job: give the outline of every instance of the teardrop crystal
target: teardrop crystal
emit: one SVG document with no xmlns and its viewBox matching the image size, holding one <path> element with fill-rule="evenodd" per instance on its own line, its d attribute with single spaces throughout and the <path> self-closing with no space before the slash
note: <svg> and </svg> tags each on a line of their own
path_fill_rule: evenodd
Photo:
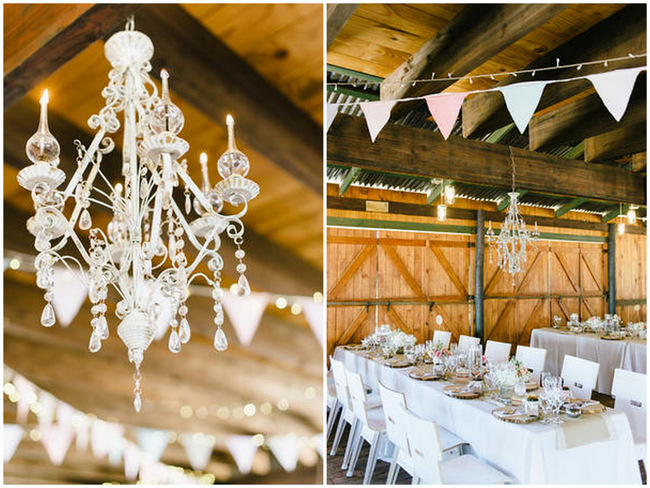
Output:
<svg viewBox="0 0 650 488">
<path fill-rule="evenodd" d="M 187 343 L 190 339 L 191 335 L 191 332 L 189 324 L 186 318 L 184 317 L 183 317 L 180 323 L 179 330 L 179 334 L 180 342 L 183 344 Z"/>
<path fill-rule="evenodd" d="M 135 394 L 134 403 L 134 407 L 136 411 L 136 412 L 140 412 L 142 407 L 142 401 L 140 393 L 139 392 Z"/>
<path fill-rule="evenodd" d="M 48 289 L 53 286 L 53 282 L 52 275 L 48 268 L 43 268 L 37 272 L 37 286 L 42 289 Z"/>
<path fill-rule="evenodd" d="M 179 353 L 181 350 L 181 342 L 178 334 L 176 330 L 177 329 L 173 329 L 169 339 L 168 346 L 169 350 L 173 353 Z"/>
<path fill-rule="evenodd" d="M 237 291 L 238 295 L 242 296 L 246 296 L 250 294 L 251 290 L 247 279 L 244 274 L 241 274 L 238 281 L 238 289 Z"/>
<path fill-rule="evenodd" d="M 107 322 L 106 317 L 102 315 L 97 318 L 96 326 L 95 330 L 101 339 L 104 340 L 109 337 L 109 330 Z"/>
<path fill-rule="evenodd" d="M 189 193 L 186 193 L 185 196 L 186 196 L 185 203 L 185 212 L 188 216 L 189 215 L 192 209 L 192 205 L 191 198 Z"/>
<path fill-rule="evenodd" d="M 45 306 L 42 312 L 41 318 L 41 322 L 42 326 L 47 327 L 52 327 L 55 323 L 55 317 L 54 310 L 51 304 L 48 302 Z"/>
<path fill-rule="evenodd" d="M 44 252 L 50 249 L 51 247 L 50 241 L 47 237 L 44 232 L 38 232 L 37 236 L 35 240 L 35 248 L 40 252 Z"/>
<path fill-rule="evenodd" d="M 226 336 L 220 326 L 216 331 L 214 339 L 214 346 L 217 351 L 225 351 L 228 346 L 228 342 Z"/>
<path fill-rule="evenodd" d="M 99 336 L 94 330 L 90 337 L 89 348 L 90 352 L 94 353 L 100 350 L 101 348 L 101 341 Z"/>
<path fill-rule="evenodd" d="M 82 230 L 87 230 L 91 228 L 92 224 L 92 220 L 89 212 L 88 209 L 84 209 L 81 214 L 79 221 L 79 228 Z"/>
</svg>

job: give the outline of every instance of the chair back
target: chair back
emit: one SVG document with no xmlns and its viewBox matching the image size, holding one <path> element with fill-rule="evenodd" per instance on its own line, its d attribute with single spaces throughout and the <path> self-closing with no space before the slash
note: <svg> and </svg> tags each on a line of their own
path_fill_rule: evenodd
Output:
<svg viewBox="0 0 650 488">
<path fill-rule="evenodd" d="M 444 348 L 449 348 L 451 337 L 451 332 L 449 331 L 435 330 L 433 336 L 433 343 L 436 344 L 440 342 Z"/>
<path fill-rule="evenodd" d="M 470 347 L 480 345 L 480 338 L 463 335 L 459 335 L 458 350 L 461 351 L 467 351 Z"/>
<path fill-rule="evenodd" d="M 486 345 L 484 354 L 489 361 L 493 363 L 503 363 L 508 361 L 510 357 L 511 344 L 496 341 L 488 340 Z"/>
<path fill-rule="evenodd" d="M 571 392 L 572 397 L 580 399 L 591 399 L 592 392 L 596 385 L 600 365 L 594 362 L 568 355 L 565 355 L 562 368 L 561 376 L 564 381 L 564 385 L 569 387 Z"/>
<path fill-rule="evenodd" d="M 379 382 L 380 395 L 386 424 L 386 430 L 388 438 L 404 455 L 410 456 L 410 451 L 406 433 L 406 419 L 405 415 L 406 403 L 405 397 L 403 393 L 388 388 Z"/>
<path fill-rule="evenodd" d="M 349 392 L 345 368 L 343 362 L 333 358 L 331 358 L 331 368 L 334 379 L 337 400 L 347 408 L 352 408 L 350 403 Z"/>
<path fill-rule="evenodd" d="M 544 369 L 545 360 L 547 352 L 546 349 L 532 347 L 520 345 L 518 345 L 516 351 L 516 359 L 520 361 L 524 366 L 532 371 L 531 381 L 539 383 L 541 373 Z"/>
<path fill-rule="evenodd" d="M 367 397 L 365 389 L 361 375 L 357 373 L 345 370 L 349 391 L 351 407 L 355 417 L 357 417 L 363 424 L 368 425 L 367 409 L 366 405 Z"/>
<path fill-rule="evenodd" d="M 627 415 L 636 442 L 646 442 L 647 408 L 647 401 L 646 397 L 647 387 L 647 376 L 643 374 L 617 368 L 615 370 L 612 389 L 612 394 L 615 398 L 614 409 L 623 411 Z"/>
<path fill-rule="evenodd" d="M 407 437 L 411 450 L 412 467 L 414 472 L 413 475 L 419 477 L 421 484 L 432 485 L 438 485 L 443 483 L 442 474 L 440 464 L 443 455 L 436 423 L 432 421 L 425 420 L 405 409 L 406 429 Z"/>
</svg>

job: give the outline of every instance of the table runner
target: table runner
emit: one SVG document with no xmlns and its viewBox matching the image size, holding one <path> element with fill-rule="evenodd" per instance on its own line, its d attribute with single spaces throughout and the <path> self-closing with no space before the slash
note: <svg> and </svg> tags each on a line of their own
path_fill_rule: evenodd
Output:
<svg viewBox="0 0 650 488">
<path fill-rule="evenodd" d="M 557 432 L 556 427 L 537 423 L 523 425 L 503 422 L 492 416 L 491 412 L 496 405 L 483 400 L 461 400 L 448 397 L 442 393 L 442 388 L 449 383 L 414 380 L 408 377 L 409 368 L 396 369 L 383 366 L 380 362 L 364 358 L 362 353 L 347 351 L 337 347 L 334 355 L 336 359 L 342 360 L 347 368 L 361 374 L 368 385 L 376 389 L 380 380 L 387 387 L 404 392 L 408 408 L 424 418 L 434 420 L 443 427 L 453 432 L 471 444 L 473 454 L 511 476 L 519 483 L 567 484 L 640 484 L 640 474 L 636 460 L 631 431 L 625 414 L 609 409 L 603 415 L 607 417 L 615 439 L 564 450 L 557 450 Z"/>
</svg>

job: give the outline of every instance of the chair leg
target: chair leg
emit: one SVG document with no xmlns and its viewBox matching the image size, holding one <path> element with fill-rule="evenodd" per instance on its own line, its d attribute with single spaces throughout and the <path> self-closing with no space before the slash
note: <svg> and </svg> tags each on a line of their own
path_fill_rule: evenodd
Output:
<svg viewBox="0 0 650 488">
<path fill-rule="evenodd" d="M 353 449 L 355 445 L 356 439 L 359 433 L 359 429 L 358 428 L 359 424 L 359 420 L 355 418 L 351 424 L 350 431 L 347 442 L 343 460 L 341 467 L 342 470 L 346 470 L 348 468 Z"/>
<path fill-rule="evenodd" d="M 416 476 L 413 476 L 411 484 L 413 485 L 417 485 L 420 484 L 420 478 Z"/>
<path fill-rule="evenodd" d="M 345 418 L 345 408 L 343 408 L 340 416 L 338 424 L 337 429 L 332 447 L 330 451 L 330 456 L 336 455 L 339 444 L 342 437 L 346 422 Z"/>
<path fill-rule="evenodd" d="M 380 440 L 379 437 L 379 433 L 373 435 L 373 441 L 371 444 L 369 455 L 366 467 L 364 478 L 364 484 L 370 484 L 375 469 L 377 457 L 378 448 Z"/>
<path fill-rule="evenodd" d="M 353 451 L 351 457 L 346 475 L 349 477 L 353 476 L 358 460 L 364 442 L 364 438 L 361 434 L 362 426 L 359 426 L 359 431 L 357 435 L 357 439 L 354 445 Z"/>
<path fill-rule="evenodd" d="M 327 421 L 327 431 L 326 440 L 328 440 L 331 435 L 335 422 L 336 417 L 339 411 L 341 406 L 337 400 L 334 406 L 330 410 Z"/>
<path fill-rule="evenodd" d="M 390 485 L 395 484 L 395 482 L 397 475 L 396 473 L 399 471 L 399 467 L 397 463 L 397 457 L 399 452 L 399 448 L 395 445 L 393 452 L 393 456 L 392 456 L 389 470 L 387 478 L 386 483 Z"/>
</svg>

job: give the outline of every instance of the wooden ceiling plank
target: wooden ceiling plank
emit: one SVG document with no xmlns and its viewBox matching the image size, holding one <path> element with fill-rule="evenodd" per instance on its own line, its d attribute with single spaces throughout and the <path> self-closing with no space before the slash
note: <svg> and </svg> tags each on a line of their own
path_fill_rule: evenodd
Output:
<svg viewBox="0 0 650 488">
<path fill-rule="evenodd" d="M 153 73 L 157 76 L 163 66 L 170 71 L 172 88 L 182 98 L 203 112 L 212 120 L 223 125 L 227 114 L 231 112 L 240 128 L 238 135 L 247 145 L 263 154 L 284 170 L 288 172 L 316 194 L 322 194 L 322 127 L 257 72 L 246 62 L 181 7 L 177 5 L 157 5 L 150 4 L 143 9 L 137 19 L 138 27 L 151 38 L 159 55 L 153 58 Z M 192 77 L 183 75 L 188 72 L 193 72 Z"/>
<path fill-rule="evenodd" d="M 354 13 L 358 7 L 358 4 L 327 4 L 327 48 L 329 48 L 337 36 Z"/>
<path fill-rule="evenodd" d="M 647 165 L 647 153 L 648 152 L 645 151 L 632 155 L 632 160 L 629 164 L 629 169 L 634 172 L 640 172 L 645 170 Z"/>
<path fill-rule="evenodd" d="M 584 160 L 588 162 L 599 162 L 616 159 L 622 157 L 646 151 L 646 139 L 647 129 L 645 120 L 635 124 L 624 124 L 624 126 L 608 132 L 589 138 L 584 141 Z"/>
<path fill-rule="evenodd" d="M 572 210 L 578 207 L 587 201 L 589 199 L 582 197 L 577 198 L 573 199 L 565 204 L 555 211 L 555 217 L 558 218 Z"/>
<path fill-rule="evenodd" d="M 553 66 L 558 58 L 565 64 L 585 62 L 626 56 L 630 53 L 646 53 L 646 6 L 642 4 L 628 6 L 585 32 L 535 60 L 523 69 L 533 69 Z M 510 122 L 511 118 L 502 95 L 493 91 L 470 96 L 464 102 L 462 108 L 463 137 L 480 137 Z M 547 86 L 536 110 L 541 110 L 572 97 L 589 86 L 588 81 L 571 83 L 560 83 Z M 622 68 L 644 65 L 645 57 L 629 59 L 615 64 L 612 68 Z M 580 71 L 581 75 L 598 73 L 604 70 L 602 65 L 584 65 Z M 559 79 L 567 76 L 566 70 L 554 72 L 552 71 L 544 73 L 543 79 Z M 506 77 L 495 86 L 505 86 L 520 81 L 519 78 Z"/>
<path fill-rule="evenodd" d="M 142 8 L 142 4 L 118 4 L 96 4 L 83 13 L 64 29 L 55 31 L 52 35 L 42 36 L 43 44 L 35 51 L 21 60 L 16 62 L 16 67 L 4 75 L 4 109 L 6 110 L 22 99 L 31 89 L 44 80 L 61 66 L 72 59 L 92 43 L 99 39 L 105 39 L 116 30 L 122 27 L 127 17 Z M 39 24 L 39 28 L 48 28 L 49 23 Z M 32 9 L 47 8 L 46 6 L 33 6 Z M 51 28 L 56 29 L 54 23 Z M 16 43 L 21 43 L 17 38 Z"/>
<path fill-rule="evenodd" d="M 375 171 L 405 174 L 429 178 L 439 177 L 469 183 L 510 189 L 511 181 L 508 147 L 451 136 L 446 142 L 440 135 L 430 131 L 392 124 L 386 124 L 373 145 L 368 136 L 366 121 L 359 117 L 339 115 L 333 123 L 328 133 L 328 163 L 350 166 L 356 166 Z M 645 205 L 645 179 L 626 170 L 601 165 L 591 165 L 545 154 L 512 148 L 517 166 L 517 183 L 520 188 L 546 193 L 598 199 L 606 201 L 626 201 Z"/>
<path fill-rule="evenodd" d="M 381 83 L 381 100 L 391 100 L 409 97 L 414 97 L 439 92 L 452 85 L 455 81 L 416 84 L 412 86 L 414 80 L 430 78 L 434 72 L 437 78 L 445 78 L 449 72 L 454 76 L 461 76 L 470 72 L 566 8 L 566 4 L 507 4 L 499 5 L 476 4 L 467 6 L 432 38 Z M 412 108 L 413 103 L 401 103 L 393 109 L 395 119 L 405 114 Z"/>
</svg>

